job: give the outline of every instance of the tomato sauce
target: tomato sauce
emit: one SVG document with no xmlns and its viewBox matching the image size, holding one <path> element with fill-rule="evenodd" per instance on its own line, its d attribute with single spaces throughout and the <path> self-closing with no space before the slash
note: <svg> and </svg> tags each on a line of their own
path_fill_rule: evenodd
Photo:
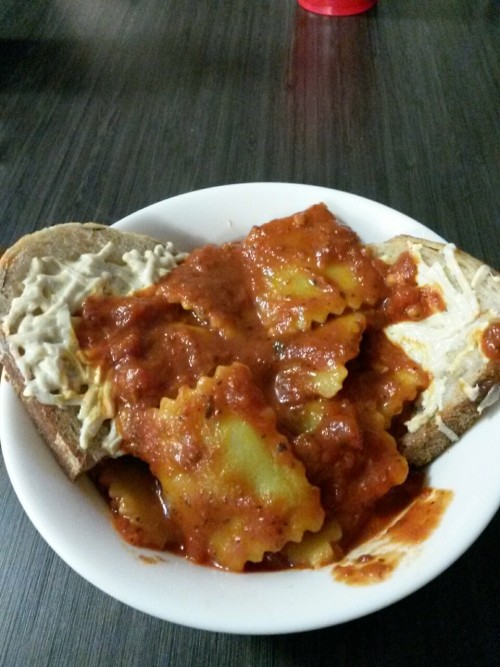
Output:
<svg viewBox="0 0 500 667">
<path fill-rule="evenodd" d="M 433 489 L 427 488 L 420 494 L 416 500 L 400 518 L 386 531 L 393 541 L 402 544 L 420 544 L 430 536 L 437 526 L 452 497 L 452 492 L 442 489 Z"/>
<path fill-rule="evenodd" d="M 485 355 L 490 359 L 494 361 L 500 361 L 500 321 L 495 321 L 488 326 L 483 333 L 482 340 L 482 348 Z"/>
<path fill-rule="evenodd" d="M 271 411 L 279 442 L 304 469 L 309 483 L 319 490 L 325 520 L 338 520 L 343 537 L 334 553 L 345 553 L 381 499 L 408 479 L 408 466 L 391 433 L 391 425 L 429 383 L 427 375 L 380 332 L 383 326 L 402 319 L 422 319 L 444 307 L 438 291 L 418 288 L 412 256 L 405 252 L 391 269 L 370 254 L 353 231 L 338 222 L 322 204 L 299 214 L 254 228 L 242 242 L 200 248 L 155 285 L 127 297 L 89 296 L 78 315 L 76 331 L 80 346 L 90 363 L 99 366 L 111 384 L 124 451 L 156 470 L 163 452 L 184 469 L 195 469 L 200 459 L 201 441 L 225 409 L 211 399 L 193 404 L 203 378 L 213 378 L 219 368 L 241 363 L 250 373 L 249 398 L 235 394 L 248 424 L 261 423 L 265 410 Z M 230 521 L 222 508 L 202 524 L 193 513 L 185 514 L 186 499 L 192 491 L 193 478 L 189 477 L 178 497 L 148 492 L 153 509 L 149 517 L 146 501 L 139 504 L 143 523 L 158 526 L 159 512 L 164 518 L 163 529 L 142 527 L 114 504 L 117 527 L 129 542 L 183 553 L 190 544 L 198 545 L 188 555 L 198 562 L 219 565 L 212 549 L 217 522 Z M 112 460 L 97 471 L 97 484 L 109 495 L 119 496 L 117 478 L 124 479 L 122 493 L 133 507 L 133 473 L 122 473 Z M 246 492 L 242 471 L 234 474 L 228 494 L 240 488 L 239 504 L 258 507 L 254 488 Z M 485 344 L 488 351 L 498 344 L 498 328 L 489 332 Z M 177 414 L 178 428 L 165 427 L 164 414 Z M 257 509 L 254 519 L 241 510 L 250 531 L 253 523 L 264 519 Z M 285 562 L 276 547 L 274 561 Z M 268 539 L 278 546 L 277 534 Z M 186 516 L 182 526 L 175 517 Z M 371 562 L 369 568 L 386 568 Z M 274 442 L 269 430 L 265 438 Z"/>
<path fill-rule="evenodd" d="M 375 555 L 369 553 L 361 555 L 352 561 L 335 565 L 333 569 L 334 578 L 340 582 L 355 586 L 378 583 L 387 579 L 401 562 L 402 558 L 402 554 L 395 551 L 390 551 L 383 554 Z"/>
<path fill-rule="evenodd" d="M 368 585 L 387 579 L 405 557 L 409 546 L 415 548 L 429 538 L 438 525 L 453 496 L 452 491 L 425 487 L 422 475 L 409 476 L 406 483 L 399 488 L 395 488 L 375 506 L 371 515 L 350 546 L 351 553 L 333 567 L 333 575 L 336 580 L 351 585 Z"/>
<path fill-rule="evenodd" d="M 387 272 L 386 277 L 386 284 L 390 287 L 390 291 L 382 306 L 383 319 L 388 323 L 393 323 L 405 320 L 418 321 L 424 319 L 437 312 L 445 310 L 445 303 L 439 291 L 428 287 L 419 287 L 416 280 L 417 276 L 417 267 L 410 253 L 405 250 Z"/>
</svg>

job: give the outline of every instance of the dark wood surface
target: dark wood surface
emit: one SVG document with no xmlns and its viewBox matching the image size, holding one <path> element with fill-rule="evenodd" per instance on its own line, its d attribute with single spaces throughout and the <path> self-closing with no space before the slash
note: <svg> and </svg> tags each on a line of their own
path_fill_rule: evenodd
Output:
<svg viewBox="0 0 500 667">
<path fill-rule="evenodd" d="M 56 222 L 94 220 L 110 223 L 152 202 L 195 189 L 234 182 L 283 181 L 317 184 L 357 193 L 401 210 L 492 265 L 500 267 L 499 172 L 499 3 L 492 0 L 381 0 L 375 11 L 341 20 L 307 14 L 291 0 L 30 0 L 0 0 L 0 245 L 7 246 L 24 233 Z M 328 629 L 290 636 L 262 637 L 233 636 L 186 629 L 137 613 L 97 590 L 70 570 L 38 535 L 18 503 L 0 458 L 0 665 L 170 665 L 174 666 L 389 665 L 500 665 L 498 515 L 470 550 L 436 580 L 407 599 L 369 617 Z"/>
</svg>

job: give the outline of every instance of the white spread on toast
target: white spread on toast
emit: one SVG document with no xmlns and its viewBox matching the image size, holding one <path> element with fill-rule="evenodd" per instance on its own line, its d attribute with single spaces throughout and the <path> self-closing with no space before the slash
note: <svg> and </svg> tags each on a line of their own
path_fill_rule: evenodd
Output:
<svg viewBox="0 0 500 667">
<path fill-rule="evenodd" d="M 392 342 L 401 346 L 407 355 L 432 375 L 430 385 L 419 398 L 417 412 L 406 424 L 409 432 L 414 433 L 430 419 L 435 419 L 438 429 L 452 441 L 457 437 L 442 420 L 440 414 L 451 392 L 458 387 L 466 398 L 473 401 L 477 398 L 478 388 L 473 386 L 475 371 L 486 359 L 481 349 L 481 335 L 492 319 L 499 316 L 500 310 L 483 309 L 477 291 L 477 286 L 491 274 L 488 268 L 478 270 L 470 283 L 455 257 L 455 245 L 449 244 L 442 248 L 443 261 L 427 264 L 422 257 L 419 244 L 408 242 L 409 250 L 417 263 L 418 270 L 417 281 L 420 286 L 429 285 L 439 290 L 446 305 L 446 310 L 435 313 L 425 320 L 414 322 L 401 322 L 391 325 L 384 330 Z"/>
<path fill-rule="evenodd" d="M 458 441 L 459 437 L 443 420 L 438 413 L 435 418 L 438 430 L 442 433 L 452 442 Z"/>
<path fill-rule="evenodd" d="M 476 401 L 478 397 L 480 392 L 480 388 L 478 384 L 473 386 L 468 383 L 464 378 L 460 378 L 459 383 L 460 387 L 462 391 L 471 402 Z"/>
<path fill-rule="evenodd" d="M 79 406 L 78 418 L 81 423 L 80 446 L 84 451 L 92 446 L 92 440 L 103 424 L 109 422 L 109 435 L 97 445 L 114 454 L 119 447 L 119 438 L 113 423 L 114 409 L 110 391 L 110 383 L 100 376 L 100 372 L 87 363 L 79 347 L 72 325 L 72 318 L 86 297 L 92 294 L 107 294 L 126 295 L 152 284 L 182 261 L 186 255 L 176 252 L 172 244 L 158 245 L 152 250 L 141 253 L 134 249 L 124 254 L 120 264 L 109 260 L 113 247 L 111 241 L 95 254 L 83 254 L 76 261 L 68 262 L 48 257 L 33 259 L 20 296 L 13 299 L 10 310 L 3 324 L 10 351 L 24 377 L 25 385 L 24 395 L 35 397 L 40 403 L 62 407 Z"/>
<path fill-rule="evenodd" d="M 494 404 L 500 399 L 500 385 L 493 385 L 488 392 L 477 408 L 478 412 L 481 413 L 487 408 Z"/>
<path fill-rule="evenodd" d="M 491 270 L 488 266 L 483 264 L 477 270 L 471 281 L 471 285 L 472 289 L 477 289 L 486 279 L 491 280 L 495 283 L 500 283 L 500 276 L 492 274 Z"/>
</svg>

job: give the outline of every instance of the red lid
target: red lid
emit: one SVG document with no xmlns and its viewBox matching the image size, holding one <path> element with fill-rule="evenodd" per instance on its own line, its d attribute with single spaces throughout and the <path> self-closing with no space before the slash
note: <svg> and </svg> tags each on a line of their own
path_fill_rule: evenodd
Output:
<svg viewBox="0 0 500 667">
<path fill-rule="evenodd" d="M 327 15 L 335 15 L 339 16 L 356 14 L 364 12 L 370 9 L 376 4 L 378 0 L 298 0 L 298 3 L 305 9 L 315 13 Z"/>
</svg>

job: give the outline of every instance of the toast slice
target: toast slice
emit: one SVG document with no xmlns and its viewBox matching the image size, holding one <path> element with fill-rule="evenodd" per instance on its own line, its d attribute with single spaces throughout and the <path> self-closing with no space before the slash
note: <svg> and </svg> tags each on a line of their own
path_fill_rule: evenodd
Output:
<svg viewBox="0 0 500 667">
<path fill-rule="evenodd" d="M 111 228 L 93 223 L 66 223 L 44 229 L 23 237 L 0 258 L 0 357 L 12 386 L 20 397 L 37 428 L 68 476 L 72 479 L 93 467 L 98 461 L 112 453 L 117 440 L 111 436 L 111 419 L 94 420 L 82 448 L 82 398 L 89 402 L 89 394 L 85 397 L 85 387 L 77 387 L 70 377 L 64 391 L 58 391 L 49 376 L 68 363 L 67 377 L 82 367 L 76 356 L 69 361 L 61 351 L 60 329 L 69 324 L 73 311 L 65 314 L 61 301 L 51 302 L 54 292 L 60 291 L 68 303 L 73 300 L 73 310 L 89 292 L 98 290 L 125 293 L 146 286 L 175 266 L 183 257 L 169 244 L 165 245 L 152 238 Z M 25 359 L 30 355 L 23 342 L 33 340 L 33 328 L 25 327 L 21 335 L 22 321 L 35 323 L 40 310 L 50 310 L 58 316 L 52 332 L 48 329 L 44 340 L 38 340 L 32 356 L 36 356 L 42 349 L 52 366 L 45 368 L 44 386 L 37 386 L 32 377 L 32 367 L 41 360 Z M 75 277 L 72 271 L 65 271 L 63 267 L 82 258 L 89 258 L 82 278 Z M 27 298 L 20 298 L 28 280 L 30 291 Z M 52 404 L 41 398 L 40 393 L 44 394 Z M 126 253 L 129 260 L 128 265 L 123 259 Z M 102 446 L 107 439 L 109 447 Z"/>
<path fill-rule="evenodd" d="M 433 286 L 439 290 L 446 305 L 445 310 L 419 322 L 402 322 L 391 325 L 384 331 L 391 341 L 400 345 L 410 357 L 430 373 L 432 379 L 428 388 L 422 393 L 405 423 L 406 428 L 399 440 L 400 449 L 410 463 L 415 466 L 424 466 L 443 452 L 478 420 L 483 410 L 500 398 L 500 358 L 498 348 L 495 359 L 485 355 L 481 343 L 482 333 L 487 326 L 500 321 L 500 274 L 473 257 L 451 245 L 405 236 L 400 236 L 371 247 L 378 257 L 391 265 L 404 252 L 409 252 L 418 264 L 418 284 Z"/>
<path fill-rule="evenodd" d="M 69 477 L 73 479 L 92 468 L 99 460 L 115 453 L 117 439 L 113 433 L 111 414 L 106 414 L 106 390 L 98 396 L 105 418 L 94 420 L 82 444 L 82 409 L 82 390 L 69 385 L 62 389 L 49 381 L 42 398 L 25 362 L 26 352 L 16 336 L 24 318 L 35 317 L 40 305 L 37 300 L 51 284 L 51 272 L 57 277 L 61 271 L 61 265 L 88 255 L 99 257 L 97 266 L 93 266 L 74 293 L 65 291 L 67 277 L 47 291 L 64 293 L 62 298 L 80 304 L 86 294 L 98 290 L 127 293 L 153 282 L 156 278 L 148 264 L 132 262 L 134 281 L 123 279 L 124 253 L 131 251 L 152 257 L 158 247 L 162 248 L 162 276 L 184 258 L 169 244 L 163 246 L 151 238 L 91 223 L 67 223 L 42 230 L 19 240 L 0 260 L 0 359 L 16 392 L 21 398 L 40 433 Z M 447 310 L 420 322 L 400 322 L 386 328 L 386 335 L 429 372 L 433 380 L 406 418 L 406 426 L 399 440 L 401 451 L 412 465 L 423 466 L 437 457 L 478 419 L 483 409 L 500 396 L 500 360 L 487 357 L 482 350 L 480 341 L 482 332 L 490 323 L 500 321 L 500 275 L 469 255 L 451 246 L 405 236 L 401 236 L 370 247 L 378 257 L 391 264 L 404 252 L 410 252 L 419 265 L 419 284 L 431 284 L 439 289 L 447 306 Z M 20 298 L 27 283 L 35 285 L 35 297 L 28 304 Z M 49 361 L 62 346 L 43 347 Z M 79 369 L 81 360 L 76 351 L 69 370 Z M 49 303 L 43 306 L 59 313 L 57 304 Z M 74 313 L 75 305 L 68 305 L 68 321 Z M 82 282 L 85 288 L 84 292 L 79 291 Z M 87 377 L 80 384 L 88 383 Z"/>
</svg>

